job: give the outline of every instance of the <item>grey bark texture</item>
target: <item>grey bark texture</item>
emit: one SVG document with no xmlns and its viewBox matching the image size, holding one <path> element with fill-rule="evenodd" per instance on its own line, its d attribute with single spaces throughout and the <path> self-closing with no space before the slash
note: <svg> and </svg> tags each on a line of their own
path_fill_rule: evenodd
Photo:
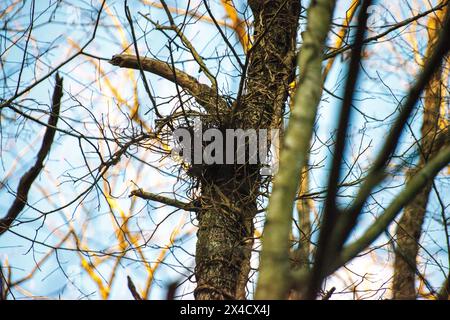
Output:
<svg viewBox="0 0 450 320">
<path fill-rule="evenodd" d="M 254 238 L 254 220 L 261 179 L 257 169 L 247 165 L 242 166 L 223 166 L 218 173 L 205 179 L 201 179 L 201 208 L 197 215 L 199 223 L 196 257 L 196 272 L 197 287 L 194 292 L 196 299 L 245 299 L 250 266 L 250 261 Z M 289 83 L 294 79 L 296 38 L 300 9 L 300 2 L 296 0 L 268 0 L 264 1 L 248 1 L 254 16 L 253 45 L 247 54 L 248 65 L 243 86 L 242 95 L 233 107 L 228 125 L 233 128 L 258 129 L 277 127 L 280 123 L 273 123 L 274 115 L 282 113 L 288 94 Z M 240 210 L 231 209 L 230 204 Z"/>
</svg>

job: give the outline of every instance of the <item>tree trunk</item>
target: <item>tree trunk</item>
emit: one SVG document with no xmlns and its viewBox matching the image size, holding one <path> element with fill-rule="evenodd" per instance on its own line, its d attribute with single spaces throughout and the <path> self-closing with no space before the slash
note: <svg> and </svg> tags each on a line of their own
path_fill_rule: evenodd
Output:
<svg viewBox="0 0 450 320">
<path fill-rule="evenodd" d="M 201 209 L 197 216 L 199 223 L 199 227 L 197 235 L 196 262 L 196 269 L 197 287 L 195 291 L 195 299 L 245 299 L 245 288 L 250 267 L 250 261 L 254 230 L 253 219 L 256 213 L 256 192 L 255 188 L 259 179 L 257 172 L 234 172 L 231 168 L 229 174 L 222 172 L 214 181 L 202 181 Z M 238 173 L 242 180 L 238 179 Z"/>
<path fill-rule="evenodd" d="M 195 273 L 197 284 L 194 294 L 196 299 L 245 299 L 250 266 L 250 261 L 253 244 L 254 225 L 253 220 L 257 211 L 257 202 L 261 181 L 258 168 L 253 165 L 224 165 L 218 167 L 212 175 L 206 168 L 200 175 L 201 195 L 199 201 L 201 208 L 197 215 L 199 226 L 197 236 L 196 261 Z M 239 97 L 230 112 L 227 127 L 238 129 L 266 129 L 280 126 L 279 118 L 283 113 L 288 93 L 289 84 L 295 76 L 295 50 L 297 30 L 300 11 L 300 0 L 254 0 L 248 2 L 253 12 L 254 18 L 253 46 L 247 53 L 248 65 L 247 72 L 242 75 L 245 79 L 241 97 Z"/>
<path fill-rule="evenodd" d="M 416 260 L 419 249 L 419 243 L 422 232 L 422 227 L 425 217 L 429 197 L 432 187 L 432 181 L 430 181 L 417 195 L 413 201 L 405 207 L 403 215 L 399 221 L 396 231 L 397 243 L 394 266 L 393 291 L 393 299 L 416 299 L 415 280 L 415 276 L 417 272 L 417 265 Z M 423 122 L 421 129 L 422 138 L 419 144 L 420 154 L 420 158 L 417 168 L 413 168 L 407 173 L 408 177 L 414 176 L 418 171 L 424 167 L 428 160 L 434 157 L 443 146 L 447 143 L 448 139 L 437 139 L 440 131 L 439 124 L 440 109 L 442 104 L 441 87 L 441 70 L 434 75 L 425 91 Z M 440 27 L 440 23 L 439 19 L 445 15 L 446 10 L 442 10 L 435 16 L 430 17 L 428 28 L 429 37 L 428 54 L 432 52 L 438 36 Z"/>
</svg>

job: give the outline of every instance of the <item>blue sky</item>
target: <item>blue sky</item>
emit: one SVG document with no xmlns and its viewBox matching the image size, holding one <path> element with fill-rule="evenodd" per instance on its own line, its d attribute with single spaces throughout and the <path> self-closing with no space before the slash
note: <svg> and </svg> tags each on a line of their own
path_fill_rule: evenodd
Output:
<svg viewBox="0 0 450 320">
<path fill-rule="evenodd" d="M 97 193 L 104 185 L 100 182 L 97 189 L 90 192 L 80 207 L 77 201 L 60 212 L 51 213 L 44 218 L 38 211 L 28 208 L 20 216 L 21 220 L 39 218 L 35 221 L 18 226 L 0 238 L 0 261 L 7 261 L 13 268 L 13 280 L 25 276 L 50 249 L 40 243 L 55 245 L 70 226 L 81 232 L 83 224 L 89 223 L 85 232 L 86 243 L 91 250 L 100 251 L 110 248 L 114 235 L 114 217 L 119 218 L 119 212 L 110 208 L 104 198 Z M 386 42 L 381 42 L 367 47 L 370 58 L 365 62 L 358 85 L 355 106 L 368 116 L 385 121 L 368 121 L 357 111 L 353 112 L 351 136 L 347 150 L 349 159 L 362 140 L 362 146 L 371 146 L 358 162 L 361 167 L 355 174 L 366 169 L 369 161 L 375 156 L 398 104 L 395 99 L 402 99 L 416 69 L 409 55 L 400 55 L 406 62 L 403 68 L 392 69 L 399 59 Z M 62 114 L 65 121 L 60 121 L 59 128 L 96 136 L 100 134 L 94 119 L 109 119 L 112 127 L 129 129 L 126 114 L 118 112 L 118 104 L 126 111 L 125 105 L 114 99 L 104 80 L 106 75 L 126 101 L 132 104 L 132 85 L 126 82 L 128 71 L 111 66 L 105 61 L 99 61 L 104 75 L 84 56 L 79 56 L 61 69 L 65 91 Z M 140 150 L 135 154 L 148 163 L 143 164 L 135 159 L 122 159 L 121 165 L 108 174 L 108 180 L 115 181 L 112 193 L 122 208 L 133 217 L 129 226 L 133 231 L 143 230 L 146 235 L 151 234 L 158 222 L 164 221 L 145 249 L 146 260 L 154 262 L 167 242 L 171 231 L 182 221 L 184 231 L 194 232 L 190 219 L 194 217 L 185 212 L 172 213 L 173 209 L 138 200 L 132 208 L 128 193 L 134 186 L 133 182 L 139 181 L 139 187 L 154 192 L 170 192 L 175 189 L 181 196 L 187 187 L 171 176 L 161 174 L 147 164 L 160 164 L 158 156 Z M 81 177 L 87 173 L 86 162 L 93 166 L 100 164 L 94 149 L 101 146 L 58 133 L 44 171 L 37 180 L 30 193 L 30 202 L 39 210 L 46 212 L 64 204 L 87 188 L 93 180 L 88 176 L 75 182 L 73 177 Z M 55 21 L 74 23 L 69 25 L 55 22 L 38 27 L 32 33 L 37 42 L 32 43 L 32 48 L 53 48 L 39 59 L 39 63 L 27 65 L 22 76 L 23 87 L 40 76 L 75 52 L 70 46 L 70 40 L 83 44 L 90 35 L 95 14 L 65 4 L 59 7 L 51 0 L 51 10 L 44 10 L 49 2 L 36 1 L 36 12 L 43 12 L 34 23 L 38 26 L 53 16 Z M 75 252 L 61 249 L 53 253 L 33 279 L 24 284 L 23 288 L 34 294 L 56 298 L 100 297 L 97 285 L 81 269 L 79 255 Z M 19 118 L 2 128 L 2 163 L 0 177 L 4 177 L 13 166 L 15 158 L 26 148 L 31 148 L 19 161 L 5 187 L 0 189 L 0 211 L 6 211 L 13 198 L 11 191 L 15 190 L 20 176 L 33 162 L 43 132 L 40 126 Z M 157 272 L 150 299 L 164 298 L 166 285 L 188 273 L 181 265 L 192 268 L 195 237 L 193 232 L 178 242 Z M 167 38 L 138 16 L 138 12 L 150 13 L 152 21 L 166 22 L 164 11 L 143 4 L 139 1 L 129 1 L 138 37 L 146 30 L 146 37 L 138 42 L 141 55 L 156 55 L 161 59 L 168 59 Z M 196 22 L 189 25 L 184 31 L 202 56 L 208 57 L 223 54 L 227 48 L 212 25 L 204 22 Z M 131 298 L 126 286 L 126 276 L 130 275 L 136 283 L 142 284 L 146 278 L 146 271 L 136 252 L 130 252 L 121 262 L 112 289 L 110 298 Z M 108 59 L 114 54 L 122 52 L 120 34 L 113 28 L 107 27 L 115 22 L 103 12 L 101 21 L 107 24 L 100 27 L 96 38 L 86 51 L 95 56 Z M 332 137 L 340 105 L 338 100 L 324 92 L 317 122 L 317 134 L 316 145 Z M 54 79 L 50 77 L 30 92 L 20 103 L 21 107 L 35 107 L 38 101 L 40 110 L 48 110 Z M 329 150 L 324 146 L 311 156 L 311 163 L 321 163 L 322 167 L 312 170 L 311 191 L 322 190 L 326 182 Z M 221 61 L 218 79 L 219 87 L 228 92 L 236 92 L 239 82 L 236 69 L 228 58 Z M 4 68 L 5 72 L 14 74 L 8 81 L 9 86 L 17 81 L 19 66 L 25 42 L 23 38 L 1 57 L 7 62 Z M 345 61 L 338 57 L 324 87 L 338 96 L 342 94 L 345 75 Z M 160 102 L 177 91 L 172 84 L 155 76 L 146 74 L 153 92 Z M 205 83 L 209 83 L 186 51 L 179 49 L 174 54 L 174 61 L 191 60 L 178 66 Z M 431 218 L 425 224 L 431 235 L 426 241 L 438 259 L 445 259 L 447 253 L 435 248 L 433 241 L 443 241 L 444 233 L 438 232 L 439 224 Z M 146 113 L 151 105 L 139 78 L 138 72 L 134 72 L 138 85 L 140 112 L 141 118 L 151 124 L 154 120 L 154 113 Z M 107 3 L 111 12 L 118 15 L 130 44 L 129 28 L 124 15 L 122 1 L 112 1 Z M 393 198 L 400 188 L 377 194 L 377 212 Z M 97 271 L 107 282 L 113 261 L 100 265 Z M 19 34 L 3 34 L 1 40 L 2 53 L 10 44 L 9 39 L 16 38 Z M 373 218 L 364 214 L 356 234 L 360 234 Z M 339 1 L 335 16 L 343 18 L 347 1 Z M 24 15 L 13 21 L 18 25 L 28 25 L 28 10 L 23 10 Z M 411 128 L 417 132 L 420 127 L 420 110 L 411 121 Z M 221 19 L 225 14 L 216 0 L 210 4 L 213 10 Z M 442 175 L 437 184 L 442 193 L 448 192 L 448 183 Z M 411 134 L 405 134 L 400 153 L 411 145 Z M 393 18 L 383 10 L 379 25 L 384 25 Z M 167 115 L 175 105 L 171 101 L 160 108 Z M 205 61 L 214 73 L 217 69 L 217 61 L 213 59 Z M 434 193 L 429 204 L 431 211 L 439 206 Z M 165 159 L 162 163 L 164 170 L 170 170 L 173 163 Z M 178 293 L 189 293 L 193 284 L 183 286 Z M 90 8 L 91 4 L 75 0 L 75 6 Z M 46 116 L 41 111 L 31 113 L 45 122 Z M 8 98 L 12 93 L 2 87 L 1 97 Z M 437 286 L 442 279 L 438 274 L 430 278 Z M 396 177 L 388 181 L 389 185 L 399 184 L 401 177 Z M 169 5 L 185 7 L 185 1 L 173 2 Z M 14 293 L 19 299 L 27 294 L 15 289 Z M 80 147 L 88 155 L 87 159 L 80 156 Z M 407 18 L 409 13 L 405 6 L 402 18 Z M 2 115 L 15 116 L 11 111 L 5 110 Z M 64 246 L 74 248 L 73 240 Z M 379 1 L 378 5 L 387 5 L 389 1 Z M 402 13 L 391 12 L 397 19 Z M 376 34 L 380 29 L 375 25 L 373 29 Z M 395 39 L 396 43 L 404 43 L 399 39 Z M 38 242 L 30 244 L 35 237 Z"/>
</svg>

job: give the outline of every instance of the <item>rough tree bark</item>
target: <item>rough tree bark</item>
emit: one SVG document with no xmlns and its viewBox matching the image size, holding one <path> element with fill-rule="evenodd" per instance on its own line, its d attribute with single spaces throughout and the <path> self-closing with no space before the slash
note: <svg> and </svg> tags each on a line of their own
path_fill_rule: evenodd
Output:
<svg viewBox="0 0 450 320">
<path fill-rule="evenodd" d="M 254 230 L 253 219 L 256 213 L 256 202 L 261 179 L 257 169 L 250 166 L 223 166 L 218 174 L 202 181 L 202 190 L 200 199 L 201 209 L 197 216 L 199 223 L 196 257 L 196 267 L 195 271 L 197 282 L 195 293 L 196 299 L 227 299 L 232 298 L 245 299 L 248 276 L 250 269 L 250 262 Z M 253 46 L 247 53 L 248 66 L 246 71 L 242 96 L 238 98 L 228 119 L 227 127 L 247 129 L 262 129 L 278 126 L 279 122 L 273 122 L 283 111 L 288 92 L 289 83 L 293 80 L 295 67 L 295 47 L 300 8 L 300 0 L 269 0 L 263 1 L 255 0 L 248 2 L 254 16 Z M 241 210 L 235 211 L 227 204 L 231 204 Z"/>
<path fill-rule="evenodd" d="M 419 242 L 422 232 L 422 226 L 425 218 L 428 201 L 432 188 L 433 181 L 431 180 L 417 195 L 411 203 L 405 207 L 404 213 L 398 223 L 396 231 L 397 243 L 394 266 L 393 291 L 393 299 L 416 299 L 415 278 L 417 271 L 417 265 L 416 260 L 419 249 Z M 440 110 L 442 103 L 442 87 L 441 82 L 442 70 L 439 70 L 432 78 L 425 91 L 423 121 L 421 129 L 421 140 L 419 143 L 420 158 L 417 167 L 411 169 L 407 174 L 408 178 L 412 177 L 425 166 L 428 160 L 434 158 L 439 151 L 449 142 L 448 137 L 443 139 L 436 139 L 442 130 L 439 126 L 440 118 Z M 427 56 L 433 51 L 439 34 L 442 20 L 448 7 L 431 16 L 428 26 L 429 43 L 427 50 Z"/>
<path fill-rule="evenodd" d="M 231 108 L 227 107 L 226 101 L 217 95 L 215 88 L 200 83 L 193 77 L 167 63 L 154 59 L 129 55 L 115 55 L 109 62 L 114 65 L 151 72 L 177 84 L 196 99 L 197 103 L 204 107 L 206 115 L 203 125 L 211 126 L 220 130 L 229 129 L 266 129 L 280 127 L 290 84 L 295 76 L 297 31 L 301 5 L 299 0 L 250 0 L 248 3 L 254 15 L 254 29 L 252 46 L 247 52 L 240 88 L 237 98 Z M 194 200 L 198 223 L 195 276 L 197 284 L 194 294 L 196 299 L 245 299 L 250 266 L 250 261 L 254 238 L 254 225 L 253 220 L 256 214 L 261 180 L 258 165 L 219 165 L 194 167 L 188 173 L 196 179 L 200 187 L 200 196 Z M 130 194 L 174 205 L 174 200 L 157 198 L 152 194 L 137 190 Z M 176 206 L 190 210 L 191 204 L 176 204 Z"/>
</svg>

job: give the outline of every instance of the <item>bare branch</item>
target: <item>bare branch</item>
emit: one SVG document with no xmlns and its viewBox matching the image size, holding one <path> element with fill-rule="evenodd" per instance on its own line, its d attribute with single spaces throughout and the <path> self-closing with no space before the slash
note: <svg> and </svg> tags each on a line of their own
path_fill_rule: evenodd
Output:
<svg viewBox="0 0 450 320">
<path fill-rule="evenodd" d="M 137 291 L 135 286 L 130 276 L 127 276 L 127 284 L 128 288 L 130 291 L 132 295 L 135 300 L 143 300 Z"/>
<path fill-rule="evenodd" d="M 158 202 L 171 206 L 184 210 L 189 211 L 197 211 L 199 208 L 194 205 L 189 203 L 185 203 L 177 200 L 168 198 L 163 196 L 144 191 L 140 189 L 135 190 L 131 191 L 130 196 L 135 196 L 144 199 Z"/>
<path fill-rule="evenodd" d="M 377 41 L 382 38 L 398 29 L 406 26 L 411 23 L 420 19 L 434 12 L 444 9 L 450 2 L 446 1 L 422 13 L 412 17 L 404 20 L 390 27 L 390 28 L 383 32 L 374 36 L 368 38 L 364 40 L 365 44 L 372 42 Z M 325 55 L 324 60 L 326 60 L 334 57 L 353 48 L 353 45 L 347 45 Z"/>
<path fill-rule="evenodd" d="M 144 57 L 140 57 L 140 59 L 133 55 L 122 54 L 120 55 L 114 55 L 109 62 L 113 65 L 123 68 L 129 68 L 139 70 L 141 65 L 143 70 L 160 76 L 179 85 L 195 98 L 198 103 L 205 108 L 207 112 L 213 112 L 217 113 L 217 110 L 225 110 L 226 106 L 226 102 L 219 97 L 217 97 L 217 92 L 207 85 L 199 83 L 195 78 L 180 70 L 172 67 L 171 65 L 165 62 L 150 58 Z"/>
<path fill-rule="evenodd" d="M 437 174 L 450 163 L 450 146 L 447 146 L 440 151 L 435 158 L 429 161 L 429 163 L 425 165 L 423 169 L 418 172 L 407 184 L 404 189 L 392 202 L 384 211 L 384 212 L 369 228 L 364 235 L 354 242 L 348 245 L 343 251 L 340 257 L 337 261 L 338 265 L 334 265 L 335 269 L 343 265 L 352 259 L 361 252 L 384 232 L 389 225 L 395 218 L 405 205 L 409 203 L 414 198 L 418 191 L 431 181 L 432 181 Z"/>
<path fill-rule="evenodd" d="M 336 223 L 340 218 L 339 213 L 335 210 L 339 182 L 341 179 L 341 165 L 345 151 L 348 130 L 351 113 L 351 108 L 361 62 L 361 56 L 366 29 L 366 23 L 368 18 L 367 9 L 372 4 L 372 0 L 363 0 L 358 17 L 358 25 L 354 41 L 346 84 L 344 96 L 341 109 L 335 147 L 333 154 L 332 167 L 329 177 L 328 183 L 327 194 L 319 239 L 319 244 L 316 255 L 311 277 L 311 282 L 308 288 L 308 295 L 311 300 L 315 297 L 322 280 L 321 275 L 322 269 L 336 254 L 340 250 L 342 245 L 340 241 L 331 241 L 333 230 Z M 344 237 L 346 235 L 337 235 Z"/>
<path fill-rule="evenodd" d="M 448 40 L 450 36 L 450 13 L 447 13 L 439 39 L 433 52 L 419 76 L 416 82 L 410 89 L 407 97 L 399 115 L 386 138 L 383 146 L 378 154 L 353 203 L 346 212 L 345 217 L 337 227 L 337 233 L 348 236 L 351 230 L 355 225 L 358 217 L 365 203 L 373 190 L 384 178 L 384 171 L 392 155 L 397 147 L 399 139 L 408 120 L 420 96 L 432 77 L 442 64 L 442 62 L 450 50 L 450 44 Z"/>
<path fill-rule="evenodd" d="M 56 83 L 53 94 L 51 111 L 48 123 L 40 150 L 39 150 L 35 164 L 24 174 L 20 180 L 15 199 L 8 211 L 6 217 L 0 219 L 0 235 L 4 233 L 11 225 L 25 206 L 28 197 L 28 193 L 32 184 L 41 171 L 44 166 L 44 161 L 47 156 L 48 155 L 55 136 L 57 122 L 59 116 L 61 100 L 63 93 L 63 80 L 57 72 L 55 77 Z"/>
</svg>

